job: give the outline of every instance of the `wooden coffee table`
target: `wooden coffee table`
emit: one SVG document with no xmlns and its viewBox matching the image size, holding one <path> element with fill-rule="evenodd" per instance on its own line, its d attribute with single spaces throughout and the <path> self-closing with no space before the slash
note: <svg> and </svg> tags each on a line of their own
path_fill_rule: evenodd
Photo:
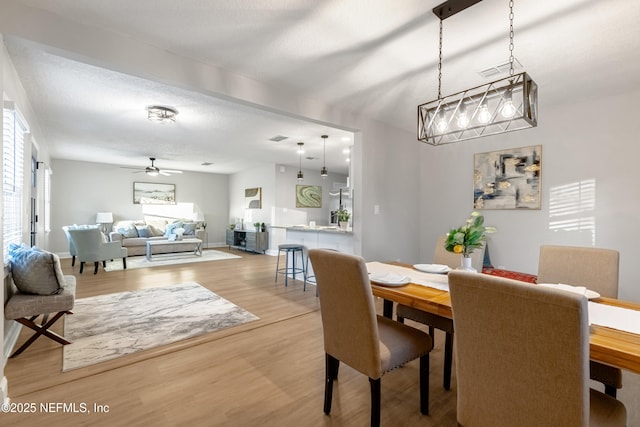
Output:
<svg viewBox="0 0 640 427">
<path fill-rule="evenodd" d="M 171 241 L 167 240 L 151 240 L 146 242 L 146 257 L 148 261 L 152 261 L 153 248 L 157 246 L 164 246 L 168 245 L 172 246 L 172 252 L 184 252 L 193 251 L 194 255 L 202 256 L 202 240 L 197 238 L 182 238 L 184 239 Z"/>
</svg>

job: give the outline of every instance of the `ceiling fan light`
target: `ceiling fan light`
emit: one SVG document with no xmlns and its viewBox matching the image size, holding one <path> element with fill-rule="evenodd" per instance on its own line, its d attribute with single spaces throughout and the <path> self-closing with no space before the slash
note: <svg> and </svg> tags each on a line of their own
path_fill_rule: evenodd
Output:
<svg viewBox="0 0 640 427">
<path fill-rule="evenodd" d="M 146 174 L 149 176 L 158 176 L 159 172 L 155 171 L 146 171 Z"/>
<path fill-rule="evenodd" d="M 176 116 L 178 112 L 175 108 L 167 107 L 165 106 L 153 105 L 147 107 L 148 115 L 148 120 L 163 124 L 170 123 L 174 123 L 176 120 Z"/>
</svg>

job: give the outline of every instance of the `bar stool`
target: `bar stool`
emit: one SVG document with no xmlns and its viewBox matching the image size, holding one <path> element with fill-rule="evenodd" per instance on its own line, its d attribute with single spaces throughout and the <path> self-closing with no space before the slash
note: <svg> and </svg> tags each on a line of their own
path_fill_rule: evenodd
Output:
<svg viewBox="0 0 640 427">
<path fill-rule="evenodd" d="M 302 273 L 306 282 L 306 270 L 304 262 L 304 246 L 297 244 L 280 244 L 278 247 L 278 257 L 276 271 L 275 282 L 277 283 L 278 274 L 285 274 L 285 286 L 288 286 L 288 274 L 291 273 L 295 281 L 297 273 Z M 285 252 L 285 268 L 279 268 L 280 252 Z M 301 267 L 296 267 L 296 255 L 299 251 L 301 258 Z M 292 254 L 292 262 L 291 267 L 289 264 L 289 254 Z"/>
<path fill-rule="evenodd" d="M 318 295 L 317 283 L 315 274 L 311 275 L 309 273 L 309 261 L 308 250 L 305 246 L 305 251 L 307 251 L 306 266 L 305 264 L 306 273 L 303 287 L 303 291 L 307 292 L 306 291 L 306 289 L 307 281 L 308 283 L 316 285 L 316 298 Z"/>
</svg>

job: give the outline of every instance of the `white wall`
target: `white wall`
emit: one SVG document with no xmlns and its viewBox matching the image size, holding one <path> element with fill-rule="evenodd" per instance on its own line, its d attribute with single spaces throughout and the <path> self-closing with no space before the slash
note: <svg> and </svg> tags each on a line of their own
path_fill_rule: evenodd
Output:
<svg viewBox="0 0 640 427">
<path fill-rule="evenodd" d="M 276 196 L 275 173 L 275 165 L 271 164 L 267 164 L 262 167 L 251 169 L 243 172 L 230 175 L 229 180 L 229 197 L 230 201 L 227 225 L 235 222 L 237 218 L 241 218 L 245 219 L 245 228 L 252 229 L 254 221 L 267 224 L 270 222 L 271 209 L 275 204 Z M 245 189 L 262 187 L 262 208 L 249 210 L 245 209 Z M 246 222 L 250 219 L 250 223 Z"/>
<path fill-rule="evenodd" d="M 635 254 L 640 233 L 638 210 L 640 203 L 640 184 L 635 174 L 638 170 L 640 122 L 637 118 L 637 101 L 640 91 L 637 87 L 622 95 L 557 106 L 540 105 L 540 120 L 537 128 L 437 147 L 423 145 L 420 150 L 421 164 L 421 217 L 427 219 L 423 224 L 421 235 L 421 255 L 425 261 L 432 255 L 436 237 L 454 226 L 462 224 L 472 210 L 473 166 L 473 153 L 542 144 L 542 209 L 525 211 L 505 210 L 483 210 L 487 224 L 497 226 L 498 232 L 490 237 L 489 248 L 493 265 L 536 275 L 539 246 L 543 244 L 554 244 L 611 248 L 620 251 L 620 271 L 619 298 L 640 301 L 640 272 L 635 267 Z M 583 183 L 593 179 L 596 188 L 593 208 L 586 203 L 572 214 L 553 216 L 549 209 L 550 199 L 559 186 Z M 581 220 L 583 224 L 595 223 L 595 231 L 550 230 L 550 222 L 564 219 Z"/>
<path fill-rule="evenodd" d="M 170 176 L 149 177 L 142 173 L 134 173 L 129 169 L 124 169 L 114 165 L 55 159 L 52 164 L 53 171 L 52 182 L 52 230 L 48 249 L 57 253 L 68 253 L 68 243 L 60 227 L 71 224 L 95 224 L 96 212 L 112 212 L 116 221 L 126 219 L 143 219 L 142 205 L 133 203 L 133 182 L 147 182 L 170 183 L 176 185 L 176 201 L 195 203 L 203 211 L 207 227 L 208 245 L 223 245 L 225 241 L 225 231 L 229 209 L 229 179 L 227 175 L 187 172 Z"/>
</svg>

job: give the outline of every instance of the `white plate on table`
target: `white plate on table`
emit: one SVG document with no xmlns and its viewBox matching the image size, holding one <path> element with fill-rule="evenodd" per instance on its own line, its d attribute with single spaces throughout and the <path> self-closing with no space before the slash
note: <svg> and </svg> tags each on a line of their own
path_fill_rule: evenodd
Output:
<svg viewBox="0 0 640 427">
<path fill-rule="evenodd" d="M 548 287 L 552 288 L 580 294 L 584 295 L 590 300 L 600 298 L 601 295 L 597 292 L 587 289 L 583 287 L 569 285 L 563 284 L 552 284 L 542 283 L 537 285 L 539 286 Z"/>
<path fill-rule="evenodd" d="M 412 266 L 417 270 L 428 273 L 437 274 L 444 274 L 449 272 L 452 270 L 449 266 L 440 264 L 416 264 Z"/>
<path fill-rule="evenodd" d="M 410 283 L 411 279 L 407 276 L 391 273 L 370 273 L 369 277 L 371 282 L 385 286 L 402 286 Z"/>
</svg>

